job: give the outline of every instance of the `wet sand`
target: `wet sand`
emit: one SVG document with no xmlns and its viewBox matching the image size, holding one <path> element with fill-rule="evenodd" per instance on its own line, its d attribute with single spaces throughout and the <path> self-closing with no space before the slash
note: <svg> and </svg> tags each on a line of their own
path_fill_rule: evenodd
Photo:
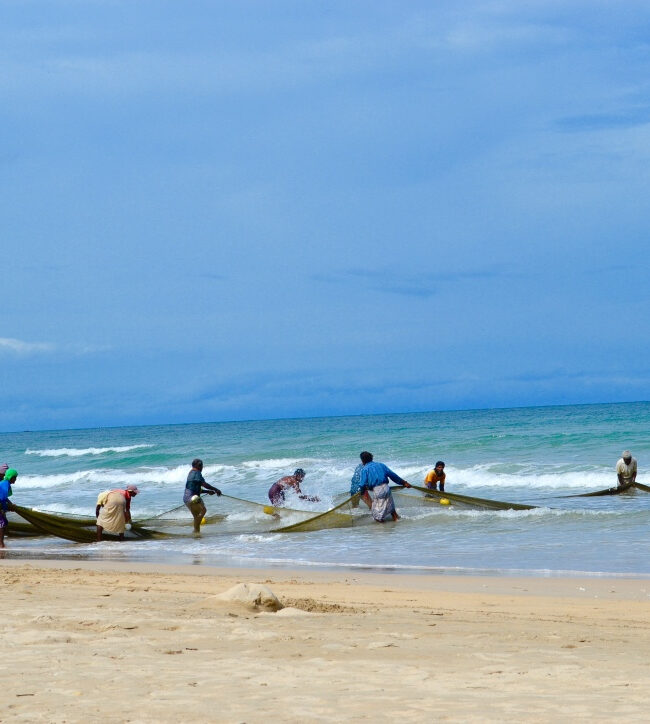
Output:
<svg viewBox="0 0 650 724">
<path fill-rule="evenodd" d="M 104 562 L 0 560 L 4 625 L 2 721 L 214 722 L 322 721 L 574 721 L 578 719 L 644 721 L 648 720 L 650 668 L 650 580 L 421 576 L 364 573 L 235 569 Z M 260 612 L 213 598 L 239 582 L 265 583 L 287 607 L 276 613 Z"/>
</svg>

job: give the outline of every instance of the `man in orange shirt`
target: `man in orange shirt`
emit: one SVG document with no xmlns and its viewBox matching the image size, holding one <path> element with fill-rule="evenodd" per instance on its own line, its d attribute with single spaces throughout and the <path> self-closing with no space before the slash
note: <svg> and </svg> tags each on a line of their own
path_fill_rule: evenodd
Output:
<svg viewBox="0 0 650 724">
<path fill-rule="evenodd" d="M 437 461 L 433 470 L 429 471 L 425 479 L 425 487 L 435 490 L 439 487 L 440 492 L 444 492 L 444 488 L 446 476 L 444 472 L 445 464 L 443 461 Z"/>
</svg>

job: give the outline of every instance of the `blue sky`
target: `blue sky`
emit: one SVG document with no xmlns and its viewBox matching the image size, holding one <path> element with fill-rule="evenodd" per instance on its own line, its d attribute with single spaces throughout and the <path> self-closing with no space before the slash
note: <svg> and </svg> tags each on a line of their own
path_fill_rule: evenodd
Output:
<svg viewBox="0 0 650 724">
<path fill-rule="evenodd" d="M 648 399 L 650 346 L 648 278 L 650 215 L 650 6 L 642 2 L 345 2 L 121 0 L 7 0 L 0 5 L 1 183 L 3 294 L 0 309 L 1 430 L 13 430 Z"/>
</svg>

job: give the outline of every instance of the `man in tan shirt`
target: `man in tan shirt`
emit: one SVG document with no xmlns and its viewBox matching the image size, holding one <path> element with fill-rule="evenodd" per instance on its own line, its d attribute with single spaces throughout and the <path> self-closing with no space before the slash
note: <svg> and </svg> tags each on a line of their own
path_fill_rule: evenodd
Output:
<svg viewBox="0 0 650 724">
<path fill-rule="evenodd" d="M 616 467 L 619 488 L 633 483 L 636 481 L 637 471 L 637 460 L 633 458 L 629 450 L 624 450 L 621 459 L 618 460 Z"/>
</svg>

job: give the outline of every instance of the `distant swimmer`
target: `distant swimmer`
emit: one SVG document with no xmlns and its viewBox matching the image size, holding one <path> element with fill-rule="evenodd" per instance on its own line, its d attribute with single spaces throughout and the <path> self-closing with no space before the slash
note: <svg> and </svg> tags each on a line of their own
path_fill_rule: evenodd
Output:
<svg viewBox="0 0 650 724">
<path fill-rule="evenodd" d="M 5 548 L 4 539 L 8 525 L 8 521 L 6 516 L 6 512 L 13 509 L 13 506 L 9 499 L 12 494 L 12 490 L 11 486 L 15 483 L 18 475 L 17 471 L 4 463 L 0 468 L 0 548 Z"/>
<path fill-rule="evenodd" d="M 425 478 L 425 487 L 436 491 L 438 485 L 440 492 L 444 492 L 444 488 L 446 475 L 444 471 L 445 465 L 444 461 L 437 461 L 434 468 L 428 472 Z"/>
<path fill-rule="evenodd" d="M 360 498 L 365 502 L 370 510 L 372 507 L 372 500 L 367 490 L 362 489 L 361 480 L 361 472 L 363 468 L 363 463 L 360 463 L 355 469 L 351 479 L 350 496 L 352 497 L 360 493 Z M 358 508 L 358 500 L 354 505 Z"/>
<path fill-rule="evenodd" d="M 207 510 L 201 497 L 201 493 L 205 492 L 209 495 L 217 494 L 219 497 L 222 494 L 220 490 L 206 482 L 202 475 L 203 463 L 201 459 L 196 458 L 192 462 L 192 468 L 188 475 L 184 492 L 183 501 L 190 511 L 193 517 L 194 523 L 194 534 L 200 534 L 200 527 Z"/>
<path fill-rule="evenodd" d="M 285 496 L 288 489 L 293 489 L 298 495 L 300 499 L 312 502 L 318 502 L 320 499 L 316 496 L 308 496 L 302 493 L 300 485 L 306 475 L 305 471 L 301 468 L 297 468 L 293 475 L 283 477 L 271 486 L 268 492 L 268 496 L 271 502 L 275 506 L 282 506 L 285 501 Z"/>
<path fill-rule="evenodd" d="M 126 525 L 131 523 L 131 514 L 130 509 L 131 501 L 139 492 L 137 486 L 130 484 L 124 489 L 116 489 L 104 491 L 98 496 L 95 513 L 96 517 L 97 541 L 102 541 L 104 531 L 118 535 L 120 540 L 124 540 Z"/>
<path fill-rule="evenodd" d="M 637 470 L 637 460 L 633 458 L 629 450 L 624 450 L 621 457 L 617 462 L 616 469 L 619 487 L 627 485 L 636 482 Z"/>
<path fill-rule="evenodd" d="M 410 488 L 410 484 L 388 468 L 385 464 L 373 461 L 373 455 L 369 452 L 365 451 L 360 454 L 360 458 L 363 465 L 360 482 L 362 491 L 373 491 L 371 510 L 373 517 L 377 522 L 384 522 L 390 517 L 394 522 L 399 519 L 389 485 L 389 479 L 399 485 Z"/>
</svg>

